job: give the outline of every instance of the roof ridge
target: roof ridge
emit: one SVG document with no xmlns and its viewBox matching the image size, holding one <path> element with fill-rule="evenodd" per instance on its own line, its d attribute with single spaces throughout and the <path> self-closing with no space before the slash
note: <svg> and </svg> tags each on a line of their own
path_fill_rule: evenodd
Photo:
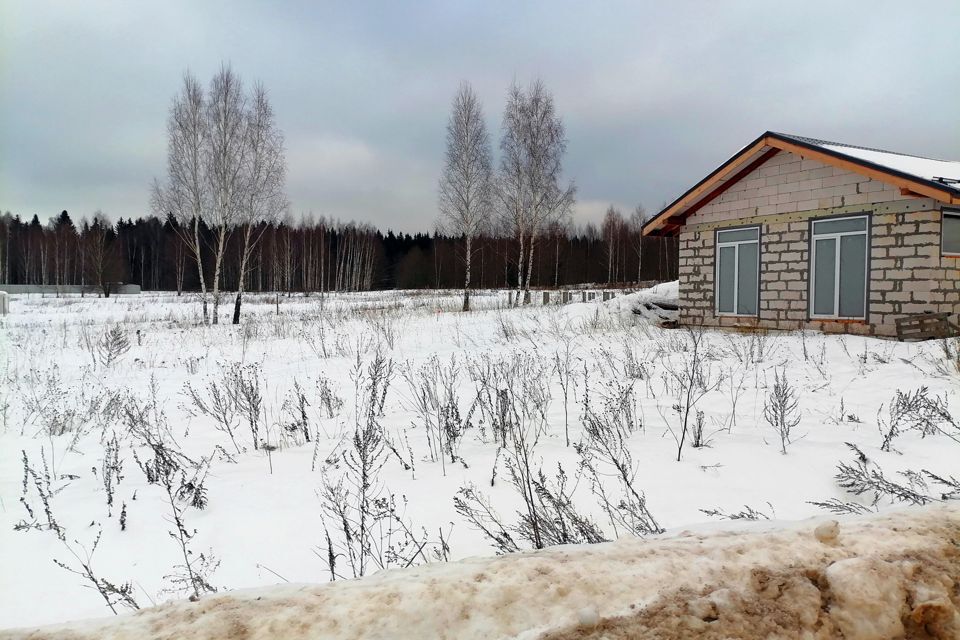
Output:
<svg viewBox="0 0 960 640">
<path fill-rule="evenodd" d="M 818 146 L 822 146 L 826 145 L 849 148 L 901 156 L 941 162 L 955 162 L 957 161 L 894 151 L 872 147 L 851 144 L 814 138 L 792 134 L 771 131 L 772 134 L 800 141 Z"/>
</svg>

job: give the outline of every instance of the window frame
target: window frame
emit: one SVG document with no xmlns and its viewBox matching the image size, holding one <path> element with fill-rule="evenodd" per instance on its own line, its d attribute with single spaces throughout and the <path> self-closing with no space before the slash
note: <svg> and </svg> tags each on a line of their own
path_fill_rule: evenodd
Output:
<svg viewBox="0 0 960 640">
<path fill-rule="evenodd" d="M 763 235 L 762 224 L 747 224 L 714 229 L 714 316 L 750 318 L 759 318 L 760 312 L 760 268 L 762 261 L 762 245 Z M 736 311 L 739 300 L 739 244 L 757 244 L 757 267 L 756 274 L 757 279 L 756 314 L 740 313 Z M 734 270 L 734 303 L 732 312 L 720 312 L 720 246 L 731 246 L 735 247 Z M 757 238 L 755 239 L 727 242 L 720 242 L 720 234 L 723 232 L 749 230 L 757 230 Z"/>
<path fill-rule="evenodd" d="M 869 297 L 871 274 L 872 231 L 872 215 L 867 211 L 860 213 L 829 216 L 813 218 L 809 220 L 808 237 L 808 296 L 807 313 L 809 321 L 857 321 L 866 322 L 870 314 L 870 301 Z M 864 297 L 864 312 L 862 316 L 839 316 L 840 304 L 841 237 L 855 235 L 864 235 L 866 240 L 865 245 Z M 817 239 L 833 239 L 835 244 L 834 303 L 833 307 L 836 313 L 827 315 L 814 313 L 815 306 L 816 244 Z M 854 231 L 814 234 L 815 223 L 865 218 L 865 229 Z"/>
<path fill-rule="evenodd" d="M 941 257 L 950 258 L 960 258 L 960 251 L 947 251 L 945 247 L 946 235 L 944 228 L 944 222 L 947 217 L 956 218 L 960 221 L 960 209 L 943 208 L 941 211 L 941 227 L 940 231 L 941 241 L 940 240 Z"/>
</svg>

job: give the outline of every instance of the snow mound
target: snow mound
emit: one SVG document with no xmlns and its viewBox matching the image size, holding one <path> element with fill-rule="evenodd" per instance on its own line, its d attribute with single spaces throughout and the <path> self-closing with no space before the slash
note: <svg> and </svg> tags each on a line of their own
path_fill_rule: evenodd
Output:
<svg viewBox="0 0 960 640">
<path fill-rule="evenodd" d="M 608 307 L 613 311 L 636 314 L 652 322 L 658 323 L 675 321 L 679 315 L 677 310 L 679 293 L 677 280 L 658 284 L 647 289 L 615 298 L 607 302 Z"/>
<path fill-rule="evenodd" d="M 558 547 L 535 552 L 389 571 L 358 580 L 321 585 L 290 585 L 223 593 L 192 602 L 173 602 L 125 616 L 36 629 L 0 632 L 3 640 L 177 638 L 210 639 L 469 638 L 843 638 L 847 640 L 894 638 L 960 638 L 960 598 L 956 586 L 960 579 L 960 508 L 939 505 L 865 517 L 841 519 L 835 528 L 822 518 L 795 523 L 725 524 L 727 531 L 684 531 L 673 536 L 645 540 L 629 539 L 605 544 Z"/>
</svg>

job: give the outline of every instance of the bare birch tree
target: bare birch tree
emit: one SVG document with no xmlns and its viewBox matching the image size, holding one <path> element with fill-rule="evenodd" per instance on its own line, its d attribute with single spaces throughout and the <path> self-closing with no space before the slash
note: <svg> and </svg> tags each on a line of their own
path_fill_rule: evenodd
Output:
<svg viewBox="0 0 960 640">
<path fill-rule="evenodd" d="M 638 284 L 642 279 L 642 259 L 643 239 L 642 228 L 648 217 L 647 211 L 642 204 L 638 204 L 631 214 L 628 222 L 632 246 L 636 254 L 638 266 L 637 279 Z"/>
<path fill-rule="evenodd" d="M 603 235 L 607 260 L 607 284 L 618 281 L 619 275 L 618 269 L 620 257 L 620 242 L 625 226 L 622 213 L 611 204 L 606 211 L 601 229 Z"/>
<path fill-rule="evenodd" d="M 259 84 L 254 85 L 250 97 L 245 94 L 241 79 L 229 66 L 222 66 L 211 82 L 206 96 L 198 81 L 188 72 L 184 75 L 182 91 L 175 97 L 168 123 L 168 145 L 167 176 L 165 182 L 153 181 L 152 204 L 155 211 L 172 214 L 178 223 L 173 227 L 196 262 L 200 283 L 204 322 L 209 323 L 208 288 L 204 266 L 204 243 L 201 238 L 200 225 L 205 222 L 212 232 L 213 278 L 211 285 L 213 301 L 213 323 L 218 324 L 225 256 L 231 233 L 239 228 L 242 234 L 237 295 L 234 306 L 233 322 L 237 325 L 251 257 L 265 228 L 274 222 L 285 207 L 285 166 L 282 135 L 276 125 L 266 90 Z"/>
<path fill-rule="evenodd" d="M 233 316 L 233 324 L 239 324 L 242 297 L 245 281 L 248 274 L 250 256 L 261 238 L 266 225 L 274 223 L 287 205 L 285 193 L 285 163 L 282 133 L 277 128 L 267 93 L 262 84 L 257 83 L 254 87 L 246 118 L 245 133 L 246 142 L 245 163 L 241 184 L 242 196 L 238 213 L 239 226 L 243 235 L 238 283 Z"/>
<path fill-rule="evenodd" d="M 447 127 L 447 144 L 444 171 L 440 181 L 439 196 L 439 206 L 443 221 L 449 232 L 464 239 L 463 257 L 465 268 L 463 311 L 470 311 L 470 293 L 473 240 L 489 222 L 491 208 L 492 160 L 489 137 L 484 120 L 479 98 L 468 83 L 462 83 L 454 99 L 451 114 Z"/>
<path fill-rule="evenodd" d="M 240 78 L 227 66 L 223 66 L 211 82 L 206 106 L 209 143 L 207 150 L 207 175 L 211 196 L 209 224 L 214 234 L 214 270 L 212 287 L 213 301 L 213 324 L 218 324 L 221 276 L 224 255 L 229 237 L 239 216 L 243 201 L 246 158 L 248 151 L 246 101 Z"/>
<path fill-rule="evenodd" d="M 530 233 L 524 289 L 524 301 L 528 303 L 536 240 L 548 222 L 567 215 L 574 203 L 575 189 L 573 183 L 561 188 L 562 161 L 566 150 L 565 128 L 556 112 L 552 95 L 547 91 L 542 81 L 538 79 L 531 84 L 527 93 L 524 114 L 524 135 L 527 159 L 525 170 L 529 197 L 528 212 Z"/>
<path fill-rule="evenodd" d="M 501 154 L 500 169 L 496 181 L 496 190 L 504 226 L 511 229 L 518 240 L 519 254 L 517 261 L 517 295 L 516 304 L 519 304 L 523 286 L 525 243 L 527 231 L 526 203 L 527 199 L 527 185 L 525 179 L 525 152 L 523 128 L 524 124 L 524 95 L 520 87 L 514 82 L 509 89 L 503 117 L 500 147 Z"/>
<path fill-rule="evenodd" d="M 206 178 L 207 115 L 203 90 L 197 79 L 188 72 L 183 75 L 182 92 L 174 98 L 167 125 L 168 141 L 167 166 L 167 176 L 164 184 L 155 179 L 152 192 L 152 207 L 156 213 L 171 213 L 179 224 L 174 227 L 189 252 L 196 262 L 198 272 L 204 323 L 209 323 L 207 286 L 203 266 L 202 248 L 199 226 L 209 203 L 209 184 Z"/>
<path fill-rule="evenodd" d="M 533 269 L 536 240 L 550 222 L 568 215 L 574 201 L 575 189 L 573 183 L 561 188 L 562 162 L 566 149 L 565 129 L 555 109 L 553 98 L 540 80 L 535 80 L 525 91 L 515 84 L 511 86 L 504 115 L 501 143 L 501 166 L 498 181 L 498 192 L 503 214 L 516 233 L 519 246 L 517 302 L 523 294 L 524 303 L 528 302 Z"/>
</svg>

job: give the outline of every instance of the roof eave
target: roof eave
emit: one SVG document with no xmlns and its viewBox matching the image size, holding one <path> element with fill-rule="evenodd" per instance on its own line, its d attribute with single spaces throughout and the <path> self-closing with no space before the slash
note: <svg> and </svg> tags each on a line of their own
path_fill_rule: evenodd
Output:
<svg viewBox="0 0 960 640">
<path fill-rule="evenodd" d="M 726 169 L 730 167 L 746 155 L 754 153 L 765 145 L 761 144 L 773 133 L 768 131 L 759 136 L 689 189 L 664 208 L 642 226 L 640 231 L 644 235 L 650 235 L 661 226 L 668 213 L 672 213 L 674 208 Z"/>
<path fill-rule="evenodd" d="M 811 144 L 801 140 L 775 132 L 767 131 L 726 161 L 645 223 L 641 229 L 642 235 L 676 235 L 685 223 L 669 224 L 667 221 L 674 216 L 685 201 L 694 197 L 711 193 L 714 189 L 707 190 L 702 194 L 696 193 L 702 186 L 709 183 L 727 169 L 766 146 L 771 146 L 783 151 L 797 152 L 796 146 L 810 154 L 821 154 L 830 158 L 850 163 L 877 173 L 904 181 L 921 189 L 916 192 L 925 197 L 932 197 L 948 204 L 960 204 L 960 187 L 955 187 L 907 173 L 825 147 Z"/>
<path fill-rule="evenodd" d="M 945 196 L 944 202 L 955 203 L 960 194 L 960 187 L 955 187 L 933 180 L 928 179 L 854 156 L 825 147 L 811 144 L 774 132 L 766 132 L 768 136 L 785 144 L 797 146 L 816 153 L 820 153 L 834 157 L 886 175 L 930 188 L 940 192 Z"/>
</svg>

